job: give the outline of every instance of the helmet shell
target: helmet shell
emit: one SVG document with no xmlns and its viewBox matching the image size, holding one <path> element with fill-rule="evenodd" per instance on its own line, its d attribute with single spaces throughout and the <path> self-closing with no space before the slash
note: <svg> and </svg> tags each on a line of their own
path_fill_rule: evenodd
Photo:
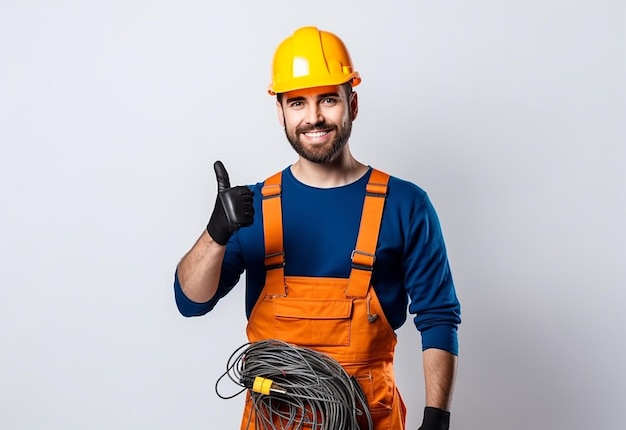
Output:
<svg viewBox="0 0 626 430">
<path fill-rule="evenodd" d="M 350 81 L 354 87 L 361 82 L 359 73 L 355 71 L 348 51 L 341 39 L 333 33 L 320 30 L 312 25 L 298 29 L 278 46 L 274 54 L 272 70 L 272 81 L 268 89 L 269 95 L 300 89 L 332 85 L 339 85 Z"/>
</svg>

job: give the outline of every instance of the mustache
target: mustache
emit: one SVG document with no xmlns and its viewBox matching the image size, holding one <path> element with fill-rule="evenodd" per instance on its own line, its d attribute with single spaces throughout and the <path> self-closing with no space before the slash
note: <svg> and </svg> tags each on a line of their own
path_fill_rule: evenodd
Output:
<svg viewBox="0 0 626 430">
<path fill-rule="evenodd" d="M 330 131 L 334 130 L 338 127 L 337 126 L 332 124 L 328 124 L 324 122 L 320 123 L 318 123 L 311 125 L 307 125 L 301 126 L 296 128 L 295 132 L 299 134 L 317 131 Z"/>
</svg>

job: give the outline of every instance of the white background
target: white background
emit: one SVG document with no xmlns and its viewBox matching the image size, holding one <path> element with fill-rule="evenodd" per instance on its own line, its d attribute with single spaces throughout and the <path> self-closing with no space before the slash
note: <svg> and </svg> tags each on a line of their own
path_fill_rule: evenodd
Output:
<svg viewBox="0 0 626 430">
<path fill-rule="evenodd" d="M 242 399 L 220 400 L 213 387 L 231 353 L 244 341 L 243 283 L 209 316 L 186 320 L 176 312 L 172 290 L 174 266 L 204 228 L 216 197 L 212 161 L 222 159 L 236 184 L 253 184 L 295 160 L 276 119 L 273 99 L 266 95 L 271 57 L 277 44 L 299 26 L 313 24 L 342 36 L 363 79 L 351 146 L 358 159 L 425 187 L 439 212 L 463 312 L 459 374 L 453 407 L 453 430 L 626 429 L 626 327 L 620 313 L 626 304 L 625 284 L 626 8 L 619 0 L 347 1 L 56 1 L 0 0 L 0 262 L 0 429 L 238 429 Z M 418 428 L 424 398 L 418 335 L 410 322 L 400 330 L 396 373 L 409 408 L 409 429 Z M 225 383 L 225 395 L 235 388 Z"/>
</svg>

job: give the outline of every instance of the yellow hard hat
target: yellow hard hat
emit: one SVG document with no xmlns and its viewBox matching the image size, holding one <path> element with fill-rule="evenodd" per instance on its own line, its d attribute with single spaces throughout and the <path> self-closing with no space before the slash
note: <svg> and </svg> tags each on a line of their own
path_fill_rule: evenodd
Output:
<svg viewBox="0 0 626 430">
<path fill-rule="evenodd" d="M 315 27 L 309 26 L 297 29 L 294 33 L 279 45 L 274 55 L 272 71 L 272 81 L 268 89 L 269 95 L 300 89 L 331 85 L 338 85 L 351 81 L 354 87 L 362 81 L 359 75 L 354 69 L 349 53 L 341 39 L 332 33 L 319 30 Z"/>
</svg>

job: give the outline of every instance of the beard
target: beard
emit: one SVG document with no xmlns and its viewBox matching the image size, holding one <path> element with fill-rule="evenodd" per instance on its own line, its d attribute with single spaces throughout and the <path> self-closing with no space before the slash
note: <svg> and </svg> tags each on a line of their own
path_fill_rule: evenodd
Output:
<svg viewBox="0 0 626 430">
<path fill-rule="evenodd" d="M 324 122 L 317 123 L 313 125 L 297 127 L 291 134 L 285 125 L 284 130 L 288 140 L 295 151 L 303 158 L 311 162 L 320 164 L 330 163 L 336 159 L 348 141 L 351 134 L 352 122 L 349 118 L 340 128 L 337 125 Z M 322 145 L 318 147 L 308 148 L 301 142 L 299 138 L 302 133 L 313 132 L 318 131 L 336 132 L 336 136 L 330 144 Z"/>
</svg>

